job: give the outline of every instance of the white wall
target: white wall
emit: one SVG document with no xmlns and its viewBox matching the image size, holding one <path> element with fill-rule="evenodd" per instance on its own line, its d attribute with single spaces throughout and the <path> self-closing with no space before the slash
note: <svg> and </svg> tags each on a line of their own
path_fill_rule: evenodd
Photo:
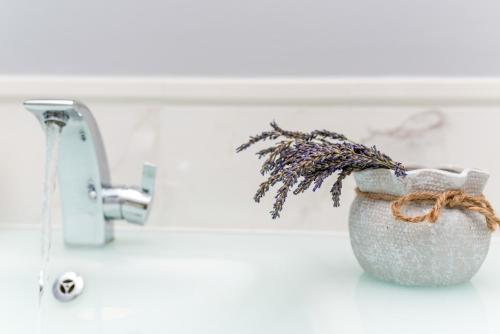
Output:
<svg viewBox="0 0 500 334">
<path fill-rule="evenodd" d="M 236 157 L 233 148 L 249 135 L 263 129 L 270 120 L 276 119 L 286 127 L 305 130 L 323 127 L 344 132 L 353 138 L 375 143 L 399 161 L 433 165 L 452 164 L 491 170 L 492 178 L 486 193 L 497 208 L 500 204 L 500 179 L 496 174 L 498 163 L 494 153 L 499 139 L 496 128 L 500 120 L 500 84 L 476 81 L 454 82 L 424 81 L 419 84 L 394 82 L 388 85 L 377 77 L 371 84 L 361 81 L 320 81 L 312 84 L 297 77 L 444 76 L 500 76 L 499 2 L 493 0 L 475 1 L 463 0 L 375 1 L 347 0 L 261 0 L 245 1 L 223 0 L 113 0 L 59 1 L 0 0 L 0 134 L 0 154 L 6 158 L 1 165 L 0 223 L 36 223 L 40 212 L 43 165 L 43 135 L 36 121 L 20 106 L 23 98 L 46 97 L 79 98 L 90 106 L 101 126 L 115 182 L 138 182 L 142 159 L 159 163 L 158 196 L 151 222 L 153 226 L 288 229 L 345 229 L 348 205 L 352 197 L 352 179 L 345 187 L 344 205 L 336 210 L 332 209 L 327 189 L 317 194 L 305 194 L 303 200 L 290 202 L 280 223 L 274 224 L 269 220 L 270 198 L 258 207 L 250 199 L 261 178 L 257 174 L 258 163 L 250 153 Z M 443 122 L 423 136 L 389 137 L 377 132 L 402 126 L 405 134 L 435 121 L 429 110 L 437 110 Z M 265 80 L 259 84 L 216 81 L 209 78 L 222 76 L 245 77 L 287 76 L 292 78 L 276 82 Z M 122 76 L 157 76 L 163 78 L 191 76 L 208 77 L 207 82 L 175 80 L 170 84 L 148 79 L 121 80 Z M 99 80 L 81 78 L 88 75 L 113 77 L 108 85 Z M 47 74 L 57 78 L 32 79 L 35 74 Z"/>
<path fill-rule="evenodd" d="M 500 2 L 493 0 L 425 0 L 403 1 L 397 0 L 375 1 L 349 0 L 261 0 L 245 1 L 223 0 L 106 0 L 66 1 L 0 0 L 0 74 L 43 74 L 118 75 L 271 76 L 275 75 L 302 76 L 500 76 L 500 43 L 498 43 Z"/>
<path fill-rule="evenodd" d="M 0 82 L 0 156 L 4 158 L 0 166 L 0 227 L 7 223 L 38 223 L 41 209 L 44 150 L 44 135 L 35 118 L 21 106 L 21 101 L 28 97 L 75 97 L 85 101 L 93 112 L 100 126 L 109 159 L 113 181 L 117 184 L 135 184 L 139 181 L 142 161 L 147 160 L 158 164 L 157 192 L 149 227 L 291 230 L 346 230 L 349 206 L 354 194 L 352 177 L 344 185 L 341 208 L 333 208 L 328 187 L 334 182 L 330 179 L 320 191 L 291 197 L 279 221 L 272 221 L 269 215 L 273 197 L 270 193 L 260 205 L 251 199 L 262 178 L 258 171 L 260 164 L 253 151 L 235 154 L 235 148 L 252 135 L 264 130 L 273 118 L 285 128 L 307 131 L 318 128 L 325 128 L 342 132 L 354 140 L 376 145 L 393 158 L 404 163 L 432 166 L 450 165 L 481 168 L 492 172 L 485 193 L 495 208 L 500 208 L 500 182 L 498 149 L 500 116 L 500 80 L 484 81 L 464 80 L 460 81 L 308 80 L 155 80 L 105 79 L 22 79 L 2 78 Z"/>
</svg>

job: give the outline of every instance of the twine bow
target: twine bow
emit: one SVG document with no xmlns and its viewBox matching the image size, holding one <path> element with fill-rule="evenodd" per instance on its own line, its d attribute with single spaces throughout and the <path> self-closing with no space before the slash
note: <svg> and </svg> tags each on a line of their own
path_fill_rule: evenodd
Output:
<svg viewBox="0 0 500 334">
<path fill-rule="evenodd" d="M 493 232 L 500 223 L 500 218 L 496 216 L 491 204 L 487 201 L 483 195 L 475 196 L 467 194 L 460 190 L 452 190 L 441 192 L 419 191 L 402 196 L 398 196 L 380 193 L 363 192 L 358 188 L 354 189 L 358 195 L 362 197 L 377 200 L 387 201 L 391 202 L 391 209 L 393 218 L 410 223 L 419 223 L 425 221 L 431 223 L 435 223 L 439 217 L 442 209 L 445 207 L 463 209 L 480 213 L 485 217 L 488 228 Z M 415 216 L 408 216 L 403 214 L 401 210 L 404 205 L 413 202 L 434 202 L 433 207 L 426 214 Z"/>
</svg>

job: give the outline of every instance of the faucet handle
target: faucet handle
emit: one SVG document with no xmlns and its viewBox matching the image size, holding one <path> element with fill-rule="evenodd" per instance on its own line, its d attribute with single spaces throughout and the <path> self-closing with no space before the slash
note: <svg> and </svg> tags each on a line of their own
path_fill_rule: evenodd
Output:
<svg viewBox="0 0 500 334">
<path fill-rule="evenodd" d="M 156 166 L 150 163 L 145 162 L 143 165 L 142 182 L 141 189 L 135 191 L 135 195 L 122 203 L 122 210 L 123 218 L 130 223 L 141 225 L 145 224 L 149 215 L 153 201 L 156 176 Z M 131 190 L 132 194 L 134 190 Z"/>
<path fill-rule="evenodd" d="M 142 186 L 142 190 L 146 193 L 152 197 L 153 195 L 154 197 L 155 182 L 156 176 L 156 166 L 150 163 L 146 162 L 143 165 Z"/>
<path fill-rule="evenodd" d="M 149 215 L 153 201 L 156 175 L 156 166 L 148 163 L 144 163 L 143 170 L 142 183 L 141 187 L 112 187 L 103 189 L 103 193 L 104 215 L 106 219 L 123 219 L 130 223 L 141 225 L 145 224 Z"/>
</svg>

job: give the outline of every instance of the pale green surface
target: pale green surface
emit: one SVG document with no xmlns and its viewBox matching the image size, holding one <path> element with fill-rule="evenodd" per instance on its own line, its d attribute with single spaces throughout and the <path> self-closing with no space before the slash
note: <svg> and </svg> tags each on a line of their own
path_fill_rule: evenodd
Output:
<svg viewBox="0 0 500 334">
<path fill-rule="evenodd" d="M 59 238 L 55 238 L 50 270 L 54 272 L 77 271 L 85 278 L 87 285 L 83 295 L 72 303 L 61 304 L 50 296 L 45 320 L 47 333 L 55 334 L 64 333 L 176 333 L 242 333 L 303 334 L 328 333 L 499 333 L 496 319 L 500 310 L 500 288 L 497 283 L 500 277 L 500 243 L 494 239 L 490 253 L 482 268 L 470 283 L 449 288 L 427 289 L 404 288 L 375 281 L 363 274 L 352 254 L 347 236 L 318 235 L 250 234 L 141 231 L 118 231 L 115 242 L 102 249 L 63 249 Z M 3 268 L 0 278 L 0 333 L 36 333 L 36 286 L 39 258 L 39 236 L 36 230 L 0 230 L 0 258 Z"/>
</svg>

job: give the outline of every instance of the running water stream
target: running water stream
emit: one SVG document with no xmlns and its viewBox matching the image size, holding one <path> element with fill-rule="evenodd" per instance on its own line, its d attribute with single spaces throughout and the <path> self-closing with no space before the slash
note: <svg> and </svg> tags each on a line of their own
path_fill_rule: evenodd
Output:
<svg viewBox="0 0 500 334">
<path fill-rule="evenodd" d="M 52 236 L 52 212 L 54 201 L 56 185 L 57 167 L 59 148 L 59 141 L 62 128 L 55 123 L 51 122 L 46 124 L 46 149 L 45 172 L 42 216 L 41 225 L 41 262 L 39 276 L 38 334 L 43 334 L 44 323 L 46 318 L 45 311 L 45 306 L 48 293 L 50 290 L 50 276 L 49 267 Z"/>
</svg>

